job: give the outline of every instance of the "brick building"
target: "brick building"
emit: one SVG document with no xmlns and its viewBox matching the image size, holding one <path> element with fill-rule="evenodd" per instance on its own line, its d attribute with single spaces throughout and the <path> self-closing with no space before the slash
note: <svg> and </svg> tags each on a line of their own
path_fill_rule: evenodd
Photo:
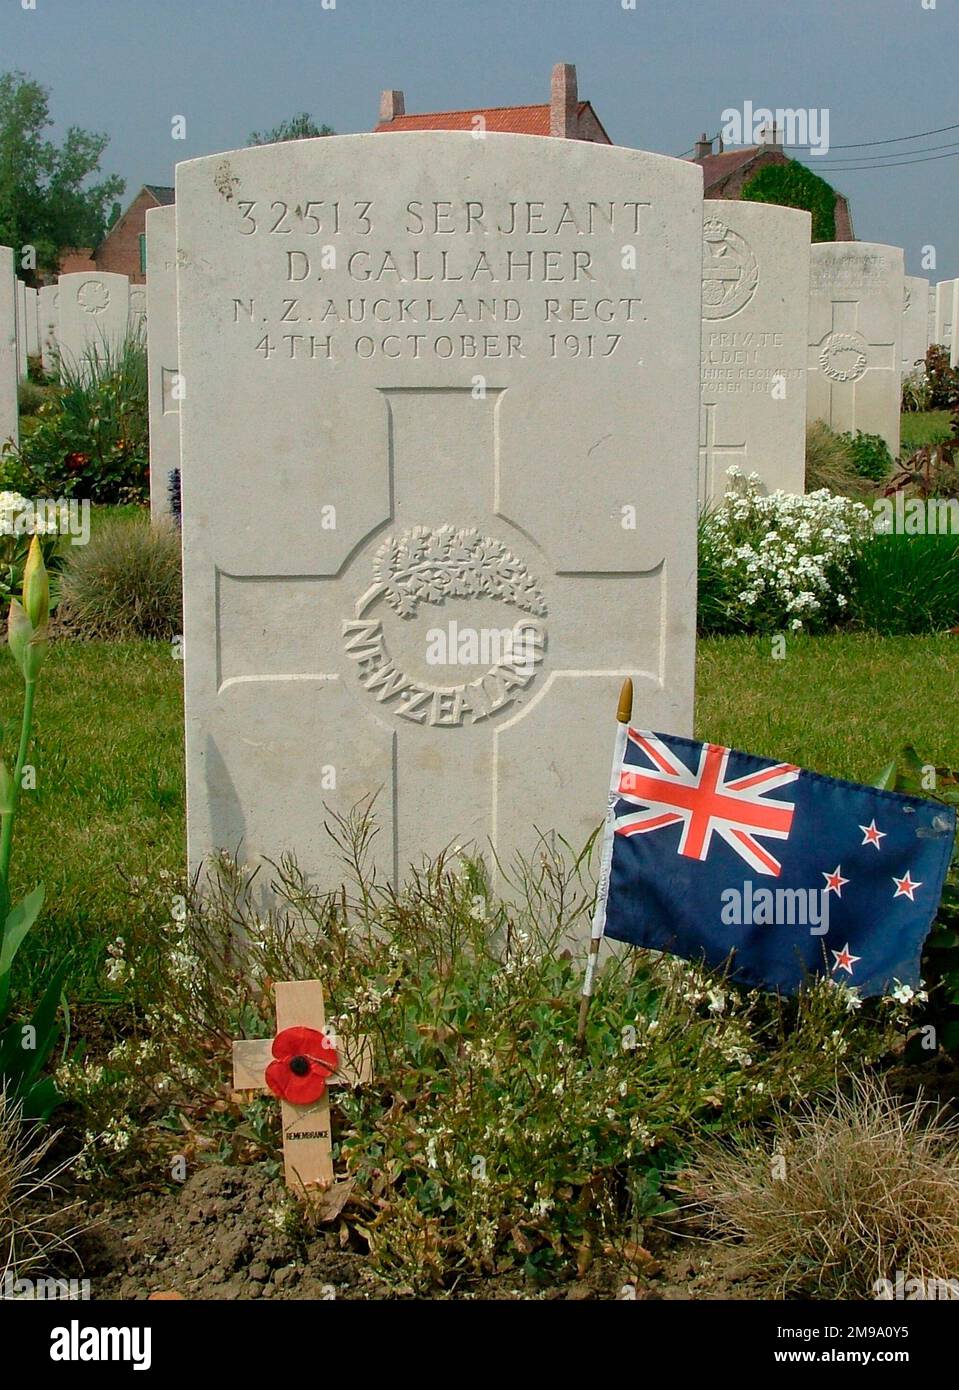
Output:
<svg viewBox="0 0 959 1390">
<path fill-rule="evenodd" d="M 723 150 L 721 138 L 714 152 L 713 143 L 704 133 L 697 142 L 692 161 L 700 164 L 703 170 L 705 199 L 740 200 L 743 186 L 760 169 L 771 164 L 783 165 L 790 162 L 784 152 L 777 132 L 774 126 L 767 140 L 758 145 Z M 835 207 L 836 241 L 854 240 L 850 207 L 846 196 L 837 192 Z"/>
<path fill-rule="evenodd" d="M 552 70 L 550 102 L 539 104 L 411 114 L 406 113 L 403 91 L 386 90 L 381 95 L 379 122 L 375 127 L 375 133 L 418 130 L 471 130 L 475 129 L 580 140 L 613 144 L 589 101 L 579 99 L 575 66 L 559 62 Z"/>
<path fill-rule="evenodd" d="M 99 245 L 93 250 L 86 248 L 69 249 L 62 254 L 59 269 L 61 274 L 86 271 L 114 272 L 128 276 L 132 283 L 145 284 L 145 217 L 148 210 L 174 203 L 175 188 L 156 185 L 145 185 L 125 211 L 112 225 Z"/>
</svg>

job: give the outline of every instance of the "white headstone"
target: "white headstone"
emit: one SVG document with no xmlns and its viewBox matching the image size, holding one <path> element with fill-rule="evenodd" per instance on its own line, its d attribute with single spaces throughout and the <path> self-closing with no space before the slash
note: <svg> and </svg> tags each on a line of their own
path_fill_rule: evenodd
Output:
<svg viewBox="0 0 959 1390">
<path fill-rule="evenodd" d="M 15 278 L 13 252 L 11 248 L 0 246 L 0 449 L 9 438 L 18 444 L 18 357 L 16 323 L 17 282 Z"/>
<path fill-rule="evenodd" d="M 937 345 L 950 349 L 953 343 L 954 331 L 954 308 L 956 280 L 940 281 L 936 288 L 936 307 L 935 340 Z"/>
<path fill-rule="evenodd" d="M 690 731 L 693 687 L 702 218 L 701 173 L 694 164 L 623 148 L 515 135 L 419 132 L 325 138 L 252 148 L 181 164 L 177 171 L 179 365 L 187 387 L 181 404 L 189 853 L 194 866 L 217 848 L 240 849 L 247 862 L 293 850 L 303 870 L 329 888 L 344 876 L 322 822 L 377 793 L 372 863 L 392 879 L 448 844 L 535 854 L 539 832 L 557 831 L 578 849 L 600 822 L 607 797 L 611 730 L 622 677 L 636 679 L 634 718 L 645 727 Z M 503 631 L 523 645 L 509 652 Z"/>
<path fill-rule="evenodd" d="M 758 474 L 766 490 L 803 493 L 805 477 L 806 376 L 811 216 L 806 212 L 760 203 L 708 199 L 704 206 L 702 329 L 702 386 L 700 432 L 700 502 L 717 503 L 726 491 L 729 465 Z"/>
<path fill-rule="evenodd" d="M 927 346 L 935 344 L 936 340 L 935 334 L 936 330 L 936 313 L 937 287 L 930 283 L 928 291 L 928 329 Z"/>
<path fill-rule="evenodd" d="M 149 210 L 146 215 L 147 259 L 147 349 L 149 388 L 150 462 L 150 491 L 151 515 L 156 518 L 170 513 L 170 474 L 180 466 L 178 377 L 177 368 L 176 208 L 171 205 Z"/>
<path fill-rule="evenodd" d="M 951 336 L 950 351 L 950 366 L 959 368 L 959 326 L 959 287 L 959 278 L 952 280 Z"/>
<path fill-rule="evenodd" d="M 101 358 L 106 351 L 116 351 L 122 344 L 128 332 L 129 300 L 129 277 L 113 273 L 90 271 L 59 276 L 59 298 L 58 305 L 60 350 L 65 363 L 78 365 L 93 358 Z"/>
<path fill-rule="evenodd" d="M 27 352 L 29 356 L 39 356 L 38 291 L 31 287 L 25 287 L 25 317 Z"/>
<path fill-rule="evenodd" d="M 893 457 L 898 457 L 901 395 L 901 355 L 904 291 L 903 250 L 896 247 L 860 242 L 814 243 L 811 249 L 810 337 L 807 412 L 809 421 L 822 420 L 839 432 L 862 432 L 883 436 Z"/>
<path fill-rule="evenodd" d="M 129 321 L 132 332 L 143 337 L 145 342 L 147 315 L 147 285 L 130 285 L 129 292 Z"/>
<path fill-rule="evenodd" d="M 17 278 L 16 285 L 16 328 L 18 375 L 20 380 L 26 380 L 28 373 L 28 348 L 26 294 L 26 284 Z"/>
<path fill-rule="evenodd" d="M 906 276 L 904 282 L 903 326 L 902 343 L 902 375 L 908 375 L 917 369 L 917 364 L 924 360 L 927 348 L 929 284 L 928 280 L 922 277 Z"/>
<path fill-rule="evenodd" d="M 50 375 L 55 369 L 58 346 L 58 288 L 55 284 L 42 287 L 38 294 L 38 311 L 41 359 L 44 372 Z"/>
</svg>

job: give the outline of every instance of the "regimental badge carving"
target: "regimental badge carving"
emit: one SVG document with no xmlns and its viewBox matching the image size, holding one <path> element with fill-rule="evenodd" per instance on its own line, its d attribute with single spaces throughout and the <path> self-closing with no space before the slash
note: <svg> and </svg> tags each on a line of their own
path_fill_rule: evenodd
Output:
<svg viewBox="0 0 959 1390">
<path fill-rule="evenodd" d="M 102 314 L 110 304 L 110 291 L 104 283 L 98 280 L 91 280 L 84 283 L 79 289 L 77 295 L 77 303 L 84 312 L 93 315 Z"/>
<path fill-rule="evenodd" d="M 474 529 L 446 525 L 436 528 L 417 526 L 385 539 L 372 557 L 372 584 L 356 601 L 353 617 L 342 624 L 345 652 L 356 663 L 362 687 L 394 714 L 421 724 L 457 727 L 479 722 L 512 704 L 533 679 L 545 655 L 547 606 L 541 588 L 524 563 L 499 541 Z M 474 644 L 479 660 L 462 684 L 435 684 L 403 672 L 389 651 L 382 622 L 371 612 L 381 600 L 405 623 L 415 618 L 421 604 L 440 605 L 455 601 L 459 613 L 466 613 L 461 634 Z M 499 628 L 490 615 L 489 601 L 519 610 L 529 616 Z M 470 625 L 468 606 L 486 600 L 486 607 L 475 628 Z M 451 654 L 445 665 L 455 665 L 461 657 Z M 457 630 L 460 624 L 454 619 L 448 626 Z M 469 664 L 478 658 L 462 658 Z"/>
<path fill-rule="evenodd" d="M 868 369 L 868 348 L 865 339 L 858 332 L 838 332 L 829 334 L 822 344 L 819 356 L 819 367 L 826 376 L 839 383 L 854 382 L 860 379 Z"/>
<path fill-rule="evenodd" d="M 710 218 L 704 223 L 702 305 L 702 316 L 708 319 L 724 319 L 736 314 L 750 302 L 758 283 L 759 271 L 757 259 L 747 241 L 718 218 Z"/>
</svg>

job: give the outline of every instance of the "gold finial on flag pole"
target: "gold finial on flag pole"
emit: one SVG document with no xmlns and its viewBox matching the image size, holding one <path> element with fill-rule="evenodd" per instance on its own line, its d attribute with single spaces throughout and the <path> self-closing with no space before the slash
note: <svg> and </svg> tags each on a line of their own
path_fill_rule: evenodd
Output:
<svg viewBox="0 0 959 1390">
<path fill-rule="evenodd" d="M 617 710 L 617 727 L 609 786 L 607 809 L 602 838 L 599 877 L 589 950 L 580 1006 L 576 1037 L 577 1046 L 583 1046 L 589 1008 L 598 961 L 598 954 L 604 930 L 614 838 L 614 812 L 618 794 L 620 772 L 625 752 L 628 728 L 632 714 L 633 684 L 631 678 L 626 678 L 621 689 Z"/>
</svg>

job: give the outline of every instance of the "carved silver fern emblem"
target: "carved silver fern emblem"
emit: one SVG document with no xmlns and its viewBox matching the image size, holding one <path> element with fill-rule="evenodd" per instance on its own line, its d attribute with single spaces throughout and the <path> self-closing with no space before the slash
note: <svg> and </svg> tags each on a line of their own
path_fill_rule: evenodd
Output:
<svg viewBox="0 0 959 1390">
<path fill-rule="evenodd" d="M 373 577 L 382 588 L 387 603 L 403 618 L 413 617 L 420 602 L 443 604 L 447 598 L 493 598 L 538 616 L 545 616 L 547 612 L 543 594 L 523 563 L 500 542 L 473 529 L 447 525 L 436 529 L 418 526 L 386 539 L 377 551 L 373 561 Z"/>
</svg>

